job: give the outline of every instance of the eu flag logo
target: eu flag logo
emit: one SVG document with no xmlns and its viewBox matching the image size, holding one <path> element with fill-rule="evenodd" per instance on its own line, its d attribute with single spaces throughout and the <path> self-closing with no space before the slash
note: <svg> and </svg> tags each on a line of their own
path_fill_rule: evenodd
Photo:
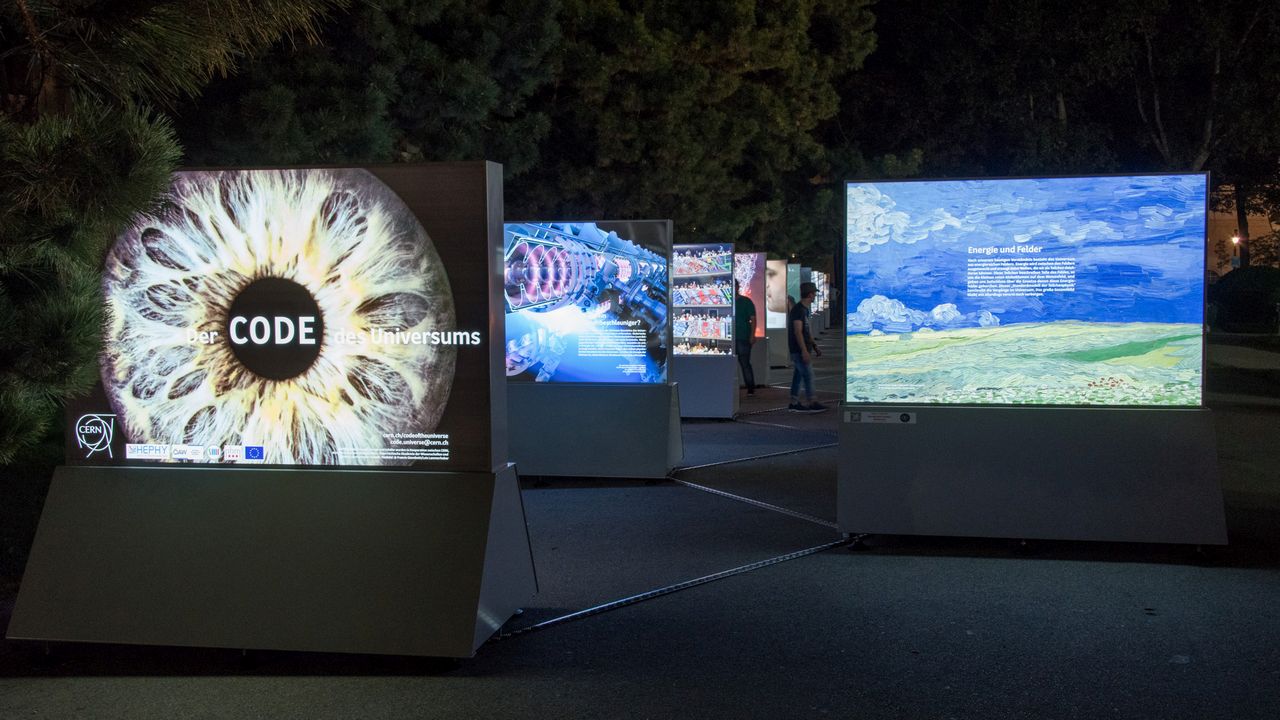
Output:
<svg viewBox="0 0 1280 720">
<path fill-rule="evenodd" d="M 264 446 L 244 446 L 244 456 L 245 460 L 264 460 Z"/>
</svg>

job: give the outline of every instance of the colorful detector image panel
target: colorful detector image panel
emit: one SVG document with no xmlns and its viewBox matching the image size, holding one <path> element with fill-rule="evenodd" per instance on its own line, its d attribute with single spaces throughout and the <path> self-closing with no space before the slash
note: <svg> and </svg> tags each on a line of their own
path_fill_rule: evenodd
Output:
<svg viewBox="0 0 1280 720">
<path fill-rule="evenodd" d="M 568 383 L 665 383 L 668 351 L 668 240 L 642 243 L 605 228 L 603 222 L 507 223 L 504 235 L 506 326 L 506 373 L 509 380 Z"/>
<path fill-rule="evenodd" d="M 764 338 L 766 333 L 765 319 L 766 307 L 766 253 L 736 253 L 734 257 L 734 276 L 739 294 L 749 300 L 754 308 L 755 324 L 755 337 Z"/>
<path fill-rule="evenodd" d="M 824 312 L 828 309 L 829 295 L 829 288 L 827 275 L 820 271 L 813 271 L 811 275 L 812 280 L 815 284 L 817 291 L 813 306 L 813 312 L 818 313 Z"/>
<path fill-rule="evenodd" d="M 1196 406 L 1201 403 L 1204 278 L 1207 178 L 1204 174 L 866 183 L 847 184 L 846 398 L 849 402 L 890 403 L 1128 406 Z"/>
<path fill-rule="evenodd" d="M 482 328 L 458 328 L 451 280 L 430 235 L 404 201 L 376 176 L 363 169 L 304 169 L 178 172 L 157 210 L 139 216 L 114 242 L 105 261 L 102 297 L 108 312 L 98 390 L 68 420 L 74 423 L 68 454 L 77 462 L 247 464 L 287 466 L 441 466 L 452 461 L 450 437 L 488 429 L 442 420 L 455 382 L 457 365 L 484 362 Z"/>
<path fill-rule="evenodd" d="M 735 310 L 733 282 L 734 278 L 734 250 L 732 244 L 674 245 L 672 267 L 672 299 L 674 355 L 733 355 L 734 314 Z"/>
</svg>

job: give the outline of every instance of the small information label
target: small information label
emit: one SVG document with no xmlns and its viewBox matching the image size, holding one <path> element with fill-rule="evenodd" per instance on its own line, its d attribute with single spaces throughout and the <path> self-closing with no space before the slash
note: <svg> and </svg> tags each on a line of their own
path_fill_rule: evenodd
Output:
<svg viewBox="0 0 1280 720">
<path fill-rule="evenodd" d="M 916 413 L 912 412 L 846 410 L 845 417 L 845 423 L 880 424 L 916 424 Z"/>
</svg>

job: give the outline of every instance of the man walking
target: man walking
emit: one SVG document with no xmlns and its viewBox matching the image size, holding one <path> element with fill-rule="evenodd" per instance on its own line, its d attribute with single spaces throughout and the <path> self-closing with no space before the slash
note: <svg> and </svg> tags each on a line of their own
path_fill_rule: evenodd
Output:
<svg viewBox="0 0 1280 720">
<path fill-rule="evenodd" d="M 754 302 L 742 294 L 740 285 L 735 279 L 734 283 L 735 293 L 735 326 L 734 330 L 735 350 L 748 396 L 755 395 L 755 386 L 754 375 L 751 360 L 752 347 L 756 341 L 755 331 L 756 327 L 756 314 Z"/>
<path fill-rule="evenodd" d="M 816 401 L 813 388 L 812 355 L 820 356 L 821 352 L 812 339 L 809 320 L 811 306 L 818 290 L 813 282 L 801 283 L 800 293 L 801 297 L 788 314 L 788 345 L 794 369 L 790 393 L 789 411 L 812 413 L 825 411 L 828 407 Z M 800 397 L 802 386 L 807 402 L 802 403 Z"/>
</svg>

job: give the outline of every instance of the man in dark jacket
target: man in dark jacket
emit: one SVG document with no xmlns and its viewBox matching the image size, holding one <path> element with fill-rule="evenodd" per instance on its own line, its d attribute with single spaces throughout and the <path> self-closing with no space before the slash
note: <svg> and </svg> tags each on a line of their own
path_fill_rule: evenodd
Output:
<svg viewBox="0 0 1280 720">
<path fill-rule="evenodd" d="M 813 388 L 812 355 L 820 356 L 821 352 L 813 341 L 809 325 L 810 308 L 816 296 L 817 290 L 815 283 L 807 282 L 801 284 L 800 293 L 801 297 L 788 314 L 788 345 L 794 370 L 790 394 L 789 411 L 810 413 L 826 411 L 827 407 L 821 403 L 816 401 Z M 801 402 L 802 385 L 806 402 Z"/>
</svg>

